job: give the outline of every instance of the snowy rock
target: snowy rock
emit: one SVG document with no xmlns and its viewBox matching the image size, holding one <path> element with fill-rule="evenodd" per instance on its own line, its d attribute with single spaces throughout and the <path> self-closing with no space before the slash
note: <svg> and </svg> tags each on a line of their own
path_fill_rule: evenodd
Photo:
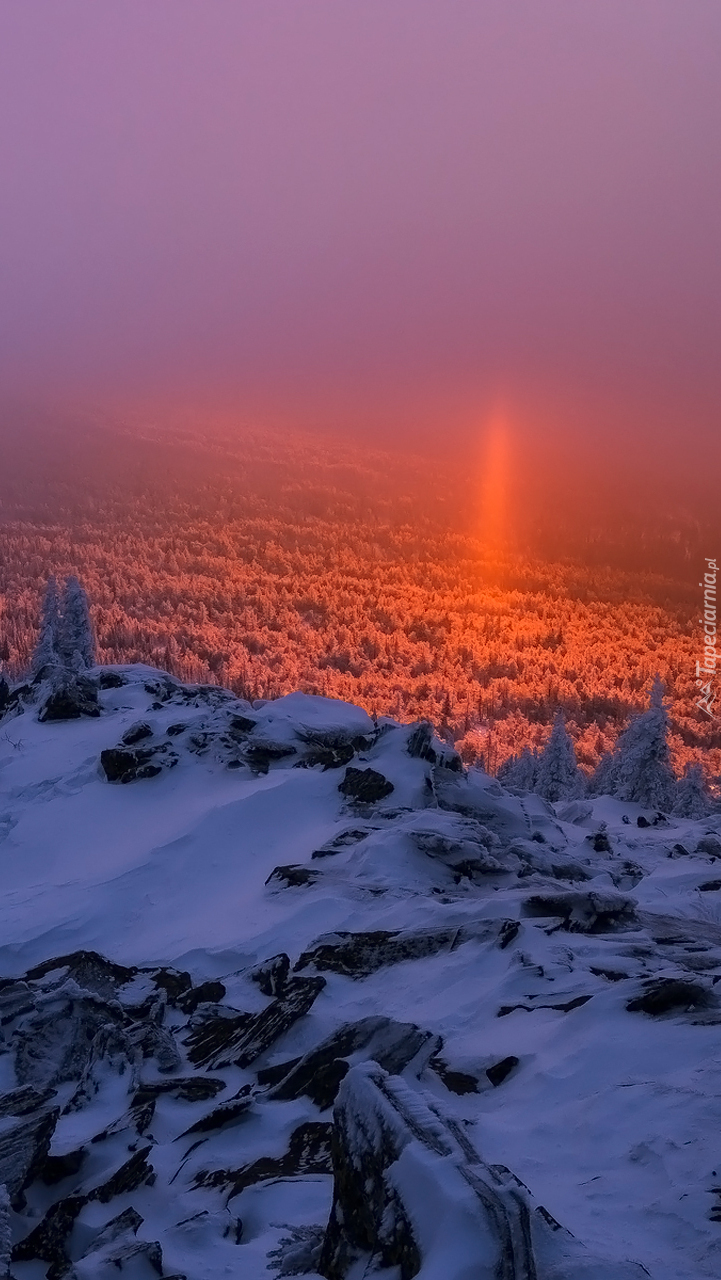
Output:
<svg viewBox="0 0 721 1280">
<path fill-rule="evenodd" d="M 197 1065 L 204 1065 L 211 1069 L 219 1069 L 230 1064 L 247 1067 L 288 1030 L 296 1021 L 307 1013 L 325 984 L 323 977 L 291 978 L 278 997 L 260 1013 L 251 1014 L 223 1011 L 202 1013 L 186 1041 L 189 1059 Z"/>
<path fill-rule="evenodd" d="M 571 932 L 600 933 L 615 929 L 632 928 L 638 925 L 634 900 L 608 891 L 589 890 L 585 892 L 573 891 L 559 893 L 547 892 L 535 894 L 527 898 L 524 903 L 524 915 L 538 917 L 561 917 L 564 928 Z"/>
<path fill-rule="evenodd" d="M 659 1016 L 667 1013 L 718 1007 L 718 1002 L 712 991 L 700 983 L 676 978 L 661 978 L 647 983 L 642 994 L 627 1002 L 626 1007 L 628 1011 L 639 1011 L 654 1016 Z"/>
<path fill-rule="evenodd" d="M 305 1095 L 323 1110 L 333 1104 L 341 1080 L 347 1072 L 352 1062 L 361 1056 L 375 1061 L 392 1073 L 400 1073 L 414 1061 L 418 1073 L 438 1045 L 438 1038 L 412 1024 L 401 1024 L 384 1017 L 369 1017 L 356 1023 L 344 1025 L 314 1049 L 292 1064 L 288 1072 L 267 1096 L 276 1100 L 291 1100 Z"/>
<path fill-rule="evenodd" d="M 11 1198 L 17 1197 L 28 1183 L 33 1180 L 46 1158 L 59 1113 L 58 1108 L 45 1108 L 26 1117 L 6 1117 L 0 1121 L 0 1184 L 5 1186 Z"/>
<path fill-rule="evenodd" d="M 343 780 L 338 786 L 338 790 L 347 797 L 360 803 L 371 804 L 383 799 L 392 793 L 394 789 L 393 784 L 380 773 L 370 767 L 364 770 L 348 767 Z"/>
<path fill-rule="evenodd" d="M 100 763 L 108 781 L 124 783 L 155 777 L 165 769 L 170 769 L 178 763 L 179 755 L 166 744 L 162 743 L 154 747 L 137 748 L 117 747 L 101 751 Z"/>
<path fill-rule="evenodd" d="M 91 680 L 78 675 L 63 677 L 52 687 L 40 705 L 38 712 L 38 720 L 42 723 L 72 720 L 87 717 L 96 718 L 102 713 L 98 700 L 97 686 Z"/>
<path fill-rule="evenodd" d="M 290 959 L 286 953 L 279 953 L 251 969 L 248 976 L 257 983 L 264 995 L 274 997 L 280 995 L 288 979 L 290 968 Z"/>
<path fill-rule="evenodd" d="M 470 1275 L 508 1280 L 640 1280 L 647 1274 L 638 1264 L 603 1260 L 593 1255 L 536 1203 L 524 1186 L 505 1166 L 485 1164 L 459 1123 L 373 1063 L 355 1066 L 343 1080 L 334 1112 L 333 1150 L 334 1200 L 317 1270 L 327 1280 L 345 1280 L 357 1265 L 360 1272 L 395 1267 L 403 1280 L 425 1273 L 460 1280 Z"/>
<path fill-rule="evenodd" d="M 287 1151 L 278 1157 L 263 1157 L 236 1170 L 220 1169 L 201 1171 L 195 1176 L 194 1187 L 221 1187 L 227 1190 L 227 1201 L 241 1193 L 244 1189 L 260 1182 L 284 1178 L 293 1178 L 316 1173 L 329 1173 L 331 1169 L 331 1158 L 330 1151 L 332 1126 L 328 1123 L 309 1121 L 297 1127 L 291 1135 Z"/>
<path fill-rule="evenodd" d="M 453 950 L 471 937 L 494 936 L 499 932 L 495 921 L 477 930 L 456 928 L 429 931 L 425 933 L 378 931 L 357 934 L 342 932 L 326 935 L 316 940 L 312 946 L 300 956 L 295 968 L 300 971 L 312 964 L 317 969 L 334 972 L 358 979 L 366 977 L 380 969 L 406 960 L 417 959 Z"/>
</svg>

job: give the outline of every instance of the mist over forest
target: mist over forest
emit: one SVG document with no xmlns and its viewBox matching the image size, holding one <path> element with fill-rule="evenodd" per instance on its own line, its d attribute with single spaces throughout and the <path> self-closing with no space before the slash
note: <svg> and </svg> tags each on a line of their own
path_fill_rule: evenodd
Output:
<svg viewBox="0 0 721 1280">
<path fill-rule="evenodd" d="M 4 464 L 0 476 L 0 658 L 12 677 L 26 670 L 36 639 L 42 590 L 50 573 L 78 573 L 90 596 L 102 662 L 149 662 L 189 680 L 223 684 L 250 698 L 273 697 L 298 689 L 349 700 L 408 721 L 426 715 L 455 743 L 464 758 L 495 770 L 511 753 L 544 743 L 557 708 L 563 708 L 583 767 L 593 768 L 645 697 L 658 670 L 671 700 L 672 747 L 677 768 L 698 757 L 712 776 L 721 771 L 721 732 L 695 707 L 698 597 L 702 559 L 719 545 L 700 471 L 694 485 L 679 472 L 670 500 L 653 462 L 570 449 L 563 439 L 512 443 L 504 463 L 502 527 L 490 539 L 483 520 L 484 474 L 490 465 L 482 437 L 430 457 L 423 444 L 385 449 L 372 436 L 244 425 L 232 416 L 69 411 L 65 414 L 14 404 L 3 409 Z"/>
</svg>

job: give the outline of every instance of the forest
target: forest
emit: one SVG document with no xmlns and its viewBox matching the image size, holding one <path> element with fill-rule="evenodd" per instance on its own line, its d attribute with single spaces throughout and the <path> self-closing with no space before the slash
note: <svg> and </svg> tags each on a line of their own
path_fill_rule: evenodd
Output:
<svg viewBox="0 0 721 1280">
<path fill-rule="evenodd" d="M 299 690 L 353 701 L 371 711 L 409 721 L 428 717 L 468 762 L 478 761 L 494 773 L 510 755 L 543 745 L 561 708 L 581 766 L 591 771 L 647 697 L 655 672 L 662 677 L 671 711 L 670 741 L 675 768 L 699 759 L 710 778 L 721 773 L 721 733 L 717 722 L 696 708 L 695 662 L 699 656 L 695 585 L 703 538 L 662 522 L 643 529 L 645 569 L 614 549 L 639 546 L 638 530 L 623 538 L 620 518 L 608 521 L 607 541 L 579 519 L 565 541 L 572 554 L 550 556 L 559 527 L 541 507 L 527 511 L 506 545 L 487 546 L 479 532 L 473 485 L 457 468 L 407 453 L 393 454 L 337 438 L 246 429 L 243 433 L 112 425 L 35 423 L 10 435 L 0 490 L 0 661 L 11 679 L 27 670 L 37 638 L 42 594 L 49 575 L 78 574 L 88 594 L 102 663 L 146 662 L 194 682 L 224 684 L 251 700 Z"/>
</svg>

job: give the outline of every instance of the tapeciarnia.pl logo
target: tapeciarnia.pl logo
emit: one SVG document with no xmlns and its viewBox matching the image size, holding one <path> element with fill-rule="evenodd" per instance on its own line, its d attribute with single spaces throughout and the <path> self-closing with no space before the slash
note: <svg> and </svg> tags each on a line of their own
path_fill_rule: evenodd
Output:
<svg viewBox="0 0 721 1280">
<path fill-rule="evenodd" d="M 704 574 L 704 580 L 698 584 L 703 588 L 703 617 L 698 620 L 703 627 L 703 663 L 696 661 L 696 685 L 701 691 L 701 697 L 697 699 L 695 705 L 712 718 L 716 719 L 712 709 L 716 696 L 712 686 L 712 680 L 703 678 L 715 676 L 717 663 L 716 640 L 717 636 L 716 619 L 716 590 L 717 564 L 715 559 L 706 558 L 707 570 Z"/>
</svg>

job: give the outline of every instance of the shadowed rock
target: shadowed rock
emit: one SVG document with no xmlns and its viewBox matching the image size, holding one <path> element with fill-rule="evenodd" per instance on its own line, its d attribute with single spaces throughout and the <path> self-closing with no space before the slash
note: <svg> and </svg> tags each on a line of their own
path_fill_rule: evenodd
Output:
<svg viewBox="0 0 721 1280">
<path fill-rule="evenodd" d="M 296 1177 L 316 1173 L 329 1173 L 331 1169 L 331 1156 L 330 1151 L 332 1126 L 328 1123 L 314 1122 L 304 1122 L 291 1135 L 287 1151 L 281 1157 L 263 1157 L 237 1170 L 222 1169 L 198 1172 L 193 1187 L 220 1187 L 228 1189 L 228 1201 L 246 1188 L 262 1181 Z"/>
<path fill-rule="evenodd" d="M 248 975 L 259 987 L 264 995 L 274 997 L 280 995 L 288 979 L 290 968 L 290 959 L 286 953 L 280 953 L 255 966 Z"/>
<path fill-rule="evenodd" d="M 721 840 L 712 833 L 703 837 L 698 841 L 695 851 L 698 854 L 702 854 L 710 857 L 713 859 L 721 859 Z"/>
<path fill-rule="evenodd" d="M 170 769 L 178 763 L 179 757 L 165 742 L 153 747 L 117 747 L 101 751 L 100 763 L 108 781 L 126 784 L 133 781 L 147 779 L 157 776 L 165 769 Z"/>
<path fill-rule="evenodd" d="M 345 1025 L 298 1060 L 287 1064 L 288 1072 L 270 1092 L 268 1097 L 275 1100 L 291 1100 L 305 1095 L 323 1110 L 332 1105 L 341 1081 L 355 1058 L 362 1054 L 363 1058 L 375 1061 L 392 1073 L 400 1073 L 426 1049 L 417 1065 L 420 1071 L 433 1050 L 439 1046 L 439 1038 L 411 1023 L 399 1023 L 385 1017 L 368 1017 L 358 1022 Z"/>
<path fill-rule="evenodd" d="M 34 1006 L 34 994 L 28 984 L 22 980 L 18 981 L 9 980 L 0 985 L 0 1025 L 4 1025 L 24 1013 L 31 1011 Z"/>
<path fill-rule="evenodd" d="M 295 747 L 286 743 L 254 742 L 244 750 L 243 757 L 246 762 L 253 771 L 258 774 L 267 774 L 271 764 L 280 760 L 297 754 Z"/>
<path fill-rule="evenodd" d="M 143 740 L 152 736 L 153 732 L 152 727 L 147 722 L 141 721 L 132 725 L 122 736 L 122 743 L 127 746 L 133 746 Z"/>
<path fill-rule="evenodd" d="M 354 845 L 365 839 L 373 828 L 349 828 L 341 832 L 311 854 L 312 859 L 319 859 L 336 855 L 346 848 Z"/>
<path fill-rule="evenodd" d="M 363 978 L 384 967 L 410 959 L 418 959 L 454 949 L 463 943 L 472 939 L 486 940 L 498 937 L 508 921 L 488 921 L 472 927 L 458 927 L 422 932 L 389 931 L 381 930 L 364 933 L 336 932 L 325 935 L 315 941 L 307 951 L 303 952 L 295 966 L 295 970 L 301 970 L 312 964 L 318 969 L 335 972 L 355 979 Z"/>
<path fill-rule="evenodd" d="M 304 738 L 306 749 L 297 767 L 311 767 L 322 766 L 323 771 L 342 767 L 350 762 L 353 758 L 357 749 L 353 742 L 346 740 L 340 735 L 334 735 L 335 740 L 314 739 L 310 736 Z M 365 739 L 356 740 L 365 744 Z"/>
<path fill-rule="evenodd" d="M 634 899 L 605 891 L 588 890 L 590 891 L 546 892 L 533 895 L 524 901 L 524 914 L 533 917 L 561 917 L 563 928 L 570 932 L 591 933 L 602 933 L 624 928 L 639 927 Z"/>
<path fill-rule="evenodd" d="M 116 1196 L 135 1190 L 154 1176 L 146 1158 L 152 1148 L 148 1146 L 135 1154 L 110 1177 L 93 1190 L 83 1194 L 73 1195 L 60 1200 L 50 1207 L 41 1222 L 21 1241 L 14 1246 L 11 1257 L 15 1261 L 27 1261 L 38 1259 L 49 1263 L 46 1280 L 58 1280 L 70 1270 L 71 1262 L 67 1246 L 75 1222 L 82 1209 L 92 1201 L 107 1203 Z"/>
<path fill-rule="evenodd" d="M 642 994 L 627 1002 L 626 1007 L 627 1011 L 640 1011 L 653 1016 L 659 1016 L 669 1012 L 716 1008 L 718 1003 L 713 993 L 699 983 L 687 980 L 671 978 L 661 978 L 652 981 L 647 984 Z"/>
<path fill-rule="evenodd" d="M 374 803 L 383 799 L 392 793 L 394 789 L 393 784 L 378 772 L 370 768 L 364 770 L 348 767 L 343 780 L 338 786 L 338 790 L 347 797 L 361 803 Z"/>
<path fill-rule="evenodd" d="M 26 975 L 26 980 L 34 982 L 57 972 L 59 978 L 69 978 L 88 991 L 92 991 L 107 999 L 114 998 L 118 988 L 131 981 L 138 971 L 135 967 L 122 966 L 108 960 L 97 952 L 81 950 L 47 960 L 30 969 Z"/>
<path fill-rule="evenodd" d="M 469 1073 L 453 1069 L 438 1053 L 434 1053 L 429 1062 L 430 1068 L 436 1073 L 448 1090 L 460 1096 L 470 1093 L 479 1093 L 478 1079 Z"/>
<path fill-rule="evenodd" d="M 102 713 L 98 700 L 98 689 L 94 682 L 82 676 L 72 676 L 65 680 L 52 690 L 40 707 L 38 713 L 38 721 L 43 722 L 65 721 L 84 717 L 96 718 Z"/>
<path fill-rule="evenodd" d="M 226 989 L 223 983 L 219 981 L 208 981 L 178 996 L 175 1002 L 178 1008 L 183 1012 L 189 1014 L 194 1013 L 200 1004 L 207 1003 L 216 1004 L 223 1000 L 226 994 Z"/>
<path fill-rule="evenodd" d="M 519 1063 L 519 1059 L 512 1055 L 503 1059 L 497 1063 L 486 1069 L 485 1073 L 491 1084 L 496 1087 L 502 1083 Z"/>
<path fill-rule="evenodd" d="M 41 1110 L 28 1117 L 5 1118 L 0 1126 L 0 1185 L 4 1184 L 10 1197 L 15 1200 L 37 1175 L 47 1157 L 51 1139 L 59 1116 L 59 1108 Z"/>
<path fill-rule="evenodd" d="M 253 1098 L 247 1092 L 243 1094 L 220 1104 L 210 1112 L 181 1133 L 179 1137 L 206 1133 L 222 1129 L 239 1121 L 247 1116 L 253 1104 Z M 246 1085 L 242 1088 L 248 1091 L 250 1087 Z"/>
<path fill-rule="evenodd" d="M 107 1223 L 73 1266 L 72 1280 L 101 1280 L 105 1277 L 113 1277 L 127 1269 L 131 1275 L 163 1274 L 163 1261 L 161 1245 L 156 1241 L 150 1242 L 136 1240 L 137 1232 L 143 1221 L 142 1216 L 131 1207 Z"/>
<path fill-rule="evenodd" d="M 68 1081 L 81 1081 L 100 1045 L 95 1046 L 96 1037 L 101 1032 L 107 1033 L 110 1024 L 118 1031 L 118 1048 L 122 1037 L 122 1013 L 98 999 L 86 998 L 79 991 L 77 997 L 71 987 L 70 991 L 61 988 L 36 1012 L 29 1016 L 15 1032 L 15 1068 L 19 1084 L 43 1089 Z"/>
<path fill-rule="evenodd" d="M 98 685 L 101 690 L 117 689 L 123 687 L 127 684 L 126 678 L 119 673 L 107 669 L 101 671 L 98 677 Z"/>
<path fill-rule="evenodd" d="M 303 887 L 313 884 L 320 878 L 321 872 L 302 865 L 287 865 L 275 867 L 264 883 L 270 886 Z"/>
<path fill-rule="evenodd" d="M 308 1012 L 326 981 L 320 977 L 290 979 L 281 995 L 260 1013 L 252 1014 L 229 1012 L 209 1014 L 196 1023 L 186 1041 L 189 1059 L 196 1064 L 216 1069 L 233 1064 L 243 1067 L 250 1065 L 300 1018 Z"/>
</svg>

